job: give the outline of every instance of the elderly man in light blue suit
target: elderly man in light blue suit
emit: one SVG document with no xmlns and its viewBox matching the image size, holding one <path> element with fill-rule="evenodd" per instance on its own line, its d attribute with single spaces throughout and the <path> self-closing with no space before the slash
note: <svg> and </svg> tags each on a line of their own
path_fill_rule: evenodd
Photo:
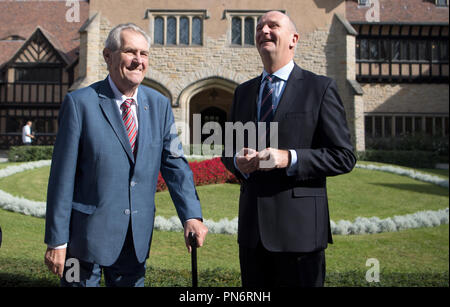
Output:
<svg viewBox="0 0 450 307">
<path fill-rule="evenodd" d="M 51 271 L 61 277 L 61 284 L 65 286 L 98 286 L 103 272 L 106 286 L 144 286 L 145 262 L 149 255 L 155 216 L 154 198 L 159 170 L 167 184 L 181 222 L 184 226 L 185 241 L 189 252 L 188 233 L 195 232 L 198 246 L 202 246 L 208 229 L 203 224 L 200 204 L 194 185 L 192 173 L 181 149 L 169 100 L 156 91 L 140 85 L 147 71 L 150 40 L 145 32 L 133 24 L 122 24 L 110 31 L 103 53 L 110 75 L 105 79 L 90 86 L 67 94 L 60 110 L 58 135 L 55 144 L 48 188 L 45 239 L 48 246 L 45 256 L 45 263 Z M 80 281 L 70 283 L 64 275 L 65 260 L 69 258 L 77 258 L 80 264 Z"/>
</svg>

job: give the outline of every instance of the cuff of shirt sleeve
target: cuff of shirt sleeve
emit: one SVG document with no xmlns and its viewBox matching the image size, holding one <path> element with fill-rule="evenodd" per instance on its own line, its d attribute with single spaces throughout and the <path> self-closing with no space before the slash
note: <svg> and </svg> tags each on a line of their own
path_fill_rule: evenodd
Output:
<svg viewBox="0 0 450 307">
<path fill-rule="evenodd" d="M 249 174 L 241 172 L 241 171 L 238 167 L 236 161 L 236 154 L 234 157 L 234 166 L 236 170 L 238 170 L 245 179 L 248 179 L 249 175 Z"/>
<path fill-rule="evenodd" d="M 53 249 L 62 249 L 67 248 L 67 243 L 66 243 L 62 245 L 54 246 L 48 245 L 48 248 Z"/>
<path fill-rule="evenodd" d="M 295 150 L 289 150 L 289 151 L 291 155 L 291 161 L 290 165 L 287 169 L 286 172 L 288 176 L 294 176 L 297 169 L 297 164 L 298 160 L 297 153 Z"/>
</svg>

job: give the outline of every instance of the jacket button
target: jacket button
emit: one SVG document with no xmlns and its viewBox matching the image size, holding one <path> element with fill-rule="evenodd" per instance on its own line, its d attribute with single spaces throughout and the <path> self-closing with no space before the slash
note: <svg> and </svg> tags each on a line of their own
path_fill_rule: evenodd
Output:
<svg viewBox="0 0 450 307">
<path fill-rule="evenodd" d="M 124 211 L 125 215 L 130 215 L 130 210 L 129 209 L 125 209 Z"/>
</svg>

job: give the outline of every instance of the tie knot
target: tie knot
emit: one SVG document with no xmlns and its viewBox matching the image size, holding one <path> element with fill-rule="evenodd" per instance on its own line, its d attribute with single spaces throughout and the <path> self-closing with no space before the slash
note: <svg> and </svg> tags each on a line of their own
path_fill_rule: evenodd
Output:
<svg viewBox="0 0 450 307">
<path fill-rule="evenodd" d="M 265 79 L 271 83 L 274 81 L 275 76 L 273 75 L 266 75 Z"/>
<path fill-rule="evenodd" d="M 135 105 L 135 100 L 131 98 L 128 99 L 127 99 L 122 103 L 122 107 L 127 109 L 131 107 L 134 103 Z"/>
</svg>

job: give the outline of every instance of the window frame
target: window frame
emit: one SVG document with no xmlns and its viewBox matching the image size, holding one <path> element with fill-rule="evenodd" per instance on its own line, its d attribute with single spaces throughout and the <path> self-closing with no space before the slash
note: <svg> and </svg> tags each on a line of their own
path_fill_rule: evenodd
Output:
<svg viewBox="0 0 450 307">
<path fill-rule="evenodd" d="M 230 47 L 234 48 L 238 48 L 242 47 L 247 48 L 254 48 L 256 44 L 256 29 L 258 22 L 259 18 L 267 12 L 275 10 L 285 13 L 287 12 L 284 10 L 275 9 L 271 10 L 224 10 L 222 19 L 226 19 L 228 22 L 228 40 Z M 253 42 L 250 44 L 246 43 L 245 21 L 250 18 L 252 18 L 254 23 L 253 28 Z M 240 43 L 233 43 L 233 19 L 238 18 L 241 20 L 240 28 Z"/>
<path fill-rule="evenodd" d="M 209 18 L 207 10 L 157 10 L 148 9 L 145 15 L 145 19 L 149 19 L 149 30 L 153 37 L 155 37 L 155 22 L 157 18 L 162 18 L 163 22 L 162 24 L 163 28 L 163 43 L 153 42 L 152 46 L 159 47 L 201 47 L 205 44 L 204 37 L 204 21 Z M 175 18 L 175 44 L 168 44 L 168 22 L 169 18 Z M 182 18 L 188 18 L 188 44 L 182 43 L 181 40 L 181 31 L 180 26 Z M 194 43 L 194 19 L 200 19 L 200 43 Z"/>
<path fill-rule="evenodd" d="M 358 3 L 358 7 L 361 7 L 366 8 L 370 6 L 370 1 L 368 0 L 359 0 L 357 1 Z M 364 1 L 364 3 L 362 2 Z"/>
<path fill-rule="evenodd" d="M 12 66 L 14 70 L 14 78 L 12 82 L 16 84 L 61 84 L 63 81 L 63 68 L 62 64 L 58 63 L 25 63 L 21 64 L 17 63 Z M 33 80 L 19 80 L 20 71 L 33 70 L 38 71 L 46 70 L 44 69 L 53 70 L 57 73 L 57 78 L 54 80 L 42 80 L 42 76 Z"/>
<path fill-rule="evenodd" d="M 440 0 L 435 0 L 435 3 L 436 7 L 448 7 L 449 5 L 449 0 L 445 0 L 445 3 L 441 3 L 437 2 Z"/>
<path fill-rule="evenodd" d="M 449 118 L 448 114 L 428 113 L 388 113 L 370 112 L 364 114 L 365 131 L 364 132 L 366 138 L 382 138 L 401 137 L 407 135 L 427 135 L 441 137 L 448 137 L 448 128 Z"/>
<path fill-rule="evenodd" d="M 355 47 L 356 75 L 357 81 L 365 83 L 445 83 L 449 81 L 449 67 L 448 24 L 433 23 L 425 24 L 406 23 L 402 24 L 382 23 L 352 23 L 358 32 Z M 384 58 L 379 54 L 384 50 Z M 425 45 L 425 50 L 420 47 Z"/>
</svg>

